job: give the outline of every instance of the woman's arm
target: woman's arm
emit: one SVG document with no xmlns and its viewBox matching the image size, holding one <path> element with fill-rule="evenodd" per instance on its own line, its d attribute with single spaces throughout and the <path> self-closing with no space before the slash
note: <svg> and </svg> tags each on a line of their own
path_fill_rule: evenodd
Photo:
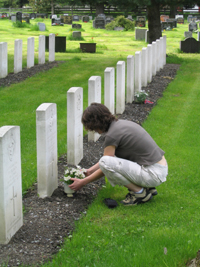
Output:
<svg viewBox="0 0 200 267">
<path fill-rule="evenodd" d="M 97 163 L 89 169 L 87 171 L 89 170 L 92 173 L 88 175 L 88 176 L 83 179 L 71 178 L 72 181 L 75 181 L 70 185 L 69 186 L 71 189 L 76 191 L 81 189 L 84 186 L 89 183 L 97 180 L 104 176 L 104 174 L 99 167 L 99 163 Z M 114 156 L 115 154 L 115 147 L 113 146 L 109 146 L 104 149 L 104 156 Z M 87 173 L 86 174 L 87 176 Z"/>
</svg>

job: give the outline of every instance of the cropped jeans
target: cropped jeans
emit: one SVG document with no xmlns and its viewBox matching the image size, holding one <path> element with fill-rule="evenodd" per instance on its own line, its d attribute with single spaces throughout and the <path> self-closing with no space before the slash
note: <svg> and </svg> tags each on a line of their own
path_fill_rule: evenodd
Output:
<svg viewBox="0 0 200 267">
<path fill-rule="evenodd" d="M 134 162 L 124 159 L 116 157 L 108 156 L 104 156 L 100 159 L 99 164 L 100 168 L 112 186 L 118 185 L 122 186 L 126 186 L 131 183 L 143 187 L 155 187 L 161 184 L 166 181 L 166 178 L 168 174 L 168 167 L 157 163 L 148 166 L 144 165 L 140 166 L 140 165 Z"/>
</svg>

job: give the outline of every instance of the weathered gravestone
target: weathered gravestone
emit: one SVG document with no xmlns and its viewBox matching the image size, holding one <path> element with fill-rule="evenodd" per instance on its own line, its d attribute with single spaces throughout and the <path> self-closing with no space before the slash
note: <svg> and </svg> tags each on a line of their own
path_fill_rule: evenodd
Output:
<svg viewBox="0 0 200 267">
<path fill-rule="evenodd" d="M 38 24 L 39 28 L 39 31 L 45 31 L 46 29 L 46 25 L 43 23 L 39 22 Z"/>
<path fill-rule="evenodd" d="M 93 22 L 93 27 L 96 28 L 105 29 L 105 25 L 106 23 L 105 18 L 101 16 L 97 16 Z"/>
<path fill-rule="evenodd" d="M 197 30 L 198 28 L 197 23 L 193 22 L 190 22 L 189 26 L 187 27 L 189 27 L 189 31 L 191 31 L 192 32 Z"/>
<path fill-rule="evenodd" d="M 20 126 L 4 126 L 0 128 L 0 244 L 7 244 L 15 233 L 18 231 L 23 224 L 22 201 L 22 188 L 21 165 L 21 158 L 20 135 Z"/>
<path fill-rule="evenodd" d="M 22 16 L 22 21 L 28 23 L 30 23 L 30 18 L 29 14 L 23 13 Z"/>
<path fill-rule="evenodd" d="M 14 61 L 14 73 L 17 73 L 22 71 L 22 40 L 18 39 L 15 40 Z"/>
<path fill-rule="evenodd" d="M 174 23 L 173 22 L 169 22 L 165 21 L 167 22 L 161 22 L 161 28 L 162 32 L 164 30 L 170 30 L 174 28 Z"/>
<path fill-rule="evenodd" d="M 22 12 L 16 12 L 16 21 L 18 21 L 22 23 Z"/>
<path fill-rule="evenodd" d="M 146 25 L 146 17 L 144 16 L 137 16 L 136 18 L 135 27 L 145 27 Z"/>
<path fill-rule="evenodd" d="M 8 51 L 7 46 L 7 42 L 0 42 L 0 78 L 5 78 L 8 74 L 8 58 L 7 49 Z"/>
<path fill-rule="evenodd" d="M 135 31 L 135 39 L 138 40 L 145 40 L 145 36 L 147 29 L 142 29 L 136 28 Z"/>
<path fill-rule="evenodd" d="M 63 20 L 61 18 L 57 18 L 56 20 L 56 18 L 52 18 L 52 24 L 50 25 L 55 26 L 64 26 Z"/>
<path fill-rule="evenodd" d="M 82 21 L 85 22 L 89 22 L 90 19 L 89 16 L 82 16 Z"/>
<path fill-rule="evenodd" d="M 49 198 L 58 186 L 58 181 L 57 158 L 57 109 L 56 104 L 52 103 L 43 103 L 37 108 L 36 113 L 36 121 L 37 143 L 37 183 L 38 187 L 37 190 L 39 197 L 43 198 L 48 196 Z"/>
<path fill-rule="evenodd" d="M 64 24 L 72 24 L 72 16 L 68 15 L 63 15 L 62 14 L 61 19 Z"/>
<path fill-rule="evenodd" d="M 185 31 L 184 33 L 184 37 L 187 38 L 193 37 L 192 36 L 192 32 L 190 31 Z"/>
<path fill-rule="evenodd" d="M 188 22 L 192 22 L 193 15 L 188 15 L 187 20 Z"/>
<path fill-rule="evenodd" d="M 177 15 L 176 18 L 178 24 L 184 24 L 184 19 L 183 15 Z"/>
<path fill-rule="evenodd" d="M 122 114 L 124 112 L 125 108 L 125 61 L 119 61 L 117 62 L 116 79 L 116 113 L 118 114 Z"/>
<path fill-rule="evenodd" d="M 83 28 L 82 27 L 82 25 L 80 24 L 72 24 L 72 28 L 79 29 Z"/>
<path fill-rule="evenodd" d="M 148 29 L 145 33 L 145 42 L 148 43 L 149 43 L 149 31 Z"/>
<path fill-rule="evenodd" d="M 81 37 L 81 31 L 73 31 L 72 35 L 74 39 L 75 38 L 80 39 Z"/>
<path fill-rule="evenodd" d="M 36 13 L 30 13 L 30 16 L 29 14 L 30 19 L 36 19 Z"/>
<path fill-rule="evenodd" d="M 73 21 L 79 21 L 79 16 L 78 15 L 74 15 L 73 17 Z"/>
<path fill-rule="evenodd" d="M 161 15 L 160 17 L 160 21 L 165 22 L 167 18 L 168 20 L 169 18 L 169 16 L 167 15 Z"/>
<path fill-rule="evenodd" d="M 198 41 L 195 39 L 191 37 L 192 38 L 188 38 L 183 41 L 180 42 L 180 50 L 184 52 L 185 53 L 196 53 L 200 52 L 200 41 Z"/>
<path fill-rule="evenodd" d="M 177 20 L 175 19 L 170 18 L 165 21 L 171 23 L 172 23 L 172 28 L 177 28 Z"/>
<path fill-rule="evenodd" d="M 16 22 L 16 15 L 12 14 L 11 17 L 11 21 Z"/>
</svg>

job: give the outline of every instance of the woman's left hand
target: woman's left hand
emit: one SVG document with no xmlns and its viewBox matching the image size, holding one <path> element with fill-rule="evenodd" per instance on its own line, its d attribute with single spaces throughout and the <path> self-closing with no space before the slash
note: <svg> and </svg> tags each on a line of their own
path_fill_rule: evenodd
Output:
<svg viewBox="0 0 200 267">
<path fill-rule="evenodd" d="M 70 180 L 74 181 L 70 186 L 69 184 L 69 188 L 75 191 L 77 191 L 81 189 L 84 185 L 84 180 L 83 182 L 84 179 L 71 178 Z"/>
</svg>

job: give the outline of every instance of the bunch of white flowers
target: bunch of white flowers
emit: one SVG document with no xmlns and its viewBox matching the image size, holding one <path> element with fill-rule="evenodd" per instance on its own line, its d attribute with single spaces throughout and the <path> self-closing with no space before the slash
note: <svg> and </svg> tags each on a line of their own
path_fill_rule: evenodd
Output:
<svg viewBox="0 0 200 267">
<path fill-rule="evenodd" d="M 143 90 L 141 90 L 141 91 L 136 93 L 135 96 L 135 101 L 138 103 L 143 103 L 148 95 L 148 93 Z"/>
<path fill-rule="evenodd" d="M 79 167 L 81 166 L 75 166 L 78 168 L 67 167 L 65 171 L 64 178 L 64 182 L 68 184 L 72 184 L 74 182 L 69 179 L 71 178 L 76 178 L 81 179 L 85 178 L 85 174 L 84 174 L 86 171 L 86 169 Z"/>
</svg>

